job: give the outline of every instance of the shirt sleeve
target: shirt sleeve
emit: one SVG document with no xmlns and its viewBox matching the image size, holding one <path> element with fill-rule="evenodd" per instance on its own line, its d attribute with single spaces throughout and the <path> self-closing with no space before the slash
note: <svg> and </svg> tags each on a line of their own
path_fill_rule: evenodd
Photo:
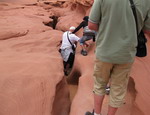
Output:
<svg viewBox="0 0 150 115">
<path fill-rule="evenodd" d="M 147 16 L 145 20 L 144 26 L 144 30 L 146 30 L 150 31 L 150 8 L 147 15 Z"/>
<path fill-rule="evenodd" d="M 82 21 L 79 25 L 72 33 L 75 33 L 81 29 L 84 25 L 84 21 Z"/>
<path fill-rule="evenodd" d="M 73 39 L 71 40 L 75 41 L 79 41 L 81 39 L 79 37 L 74 34 L 71 35 Z"/>
<path fill-rule="evenodd" d="M 94 0 L 94 2 L 91 9 L 89 17 L 89 21 L 93 23 L 97 23 L 96 24 L 100 23 L 101 19 L 101 8 L 102 0 Z"/>
</svg>

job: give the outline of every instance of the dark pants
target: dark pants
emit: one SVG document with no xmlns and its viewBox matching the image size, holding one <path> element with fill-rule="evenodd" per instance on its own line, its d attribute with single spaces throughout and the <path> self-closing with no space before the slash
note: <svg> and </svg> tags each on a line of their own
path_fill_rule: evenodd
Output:
<svg viewBox="0 0 150 115">
<path fill-rule="evenodd" d="M 69 57 L 67 61 L 68 62 L 63 61 L 64 67 L 66 70 L 66 65 L 69 64 L 69 68 L 72 68 L 74 62 L 75 54 L 71 53 L 70 53 Z"/>
</svg>

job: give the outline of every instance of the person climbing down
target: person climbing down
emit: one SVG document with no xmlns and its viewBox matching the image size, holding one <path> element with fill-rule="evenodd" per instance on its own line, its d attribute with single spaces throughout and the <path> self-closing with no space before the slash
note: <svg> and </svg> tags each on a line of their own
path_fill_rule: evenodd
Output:
<svg viewBox="0 0 150 115">
<path fill-rule="evenodd" d="M 62 43 L 60 49 L 61 51 L 60 52 L 63 59 L 64 71 L 64 73 L 67 77 L 70 68 L 72 68 L 75 56 L 75 53 L 76 45 L 80 38 L 74 34 L 72 33 L 75 29 L 74 25 L 73 27 L 72 25 L 69 29 L 69 31 L 64 32 L 62 38 Z"/>
<path fill-rule="evenodd" d="M 93 39 L 93 43 L 95 40 L 96 32 L 92 30 L 91 31 L 88 27 L 88 20 L 89 16 L 85 16 L 83 19 L 83 20 L 79 25 L 73 32 L 74 33 L 75 33 L 81 29 L 83 26 L 83 36 L 80 40 L 80 45 L 82 49 L 81 52 L 82 55 L 85 56 L 88 54 L 86 50 L 86 48 L 90 45 L 85 42 L 92 39 Z"/>
</svg>

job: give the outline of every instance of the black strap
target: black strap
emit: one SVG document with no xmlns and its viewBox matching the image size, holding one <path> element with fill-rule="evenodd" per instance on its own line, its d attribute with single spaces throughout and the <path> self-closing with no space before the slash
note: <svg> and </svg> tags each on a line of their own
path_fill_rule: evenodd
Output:
<svg viewBox="0 0 150 115">
<path fill-rule="evenodd" d="M 69 32 L 67 32 L 67 36 L 68 40 L 69 41 L 71 45 L 73 45 L 70 40 L 69 38 L 69 34 L 68 36 Z"/>
<path fill-rule="evenodd" d="M 136 26 L 137 36 L 138 34 L 138 23 L 136 11 L 135 5 L 133 1 L 134 0 L 129 0 L 131 5 L 132 10 L 135 20 Z"/>
</svg>

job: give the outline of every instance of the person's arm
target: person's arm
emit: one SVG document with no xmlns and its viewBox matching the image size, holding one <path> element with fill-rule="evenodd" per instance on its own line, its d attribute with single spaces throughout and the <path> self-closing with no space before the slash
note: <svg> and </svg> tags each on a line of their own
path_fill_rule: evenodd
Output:
<svg viewBox="0 0 150 115">
<path fill-rule="evenodd" d="M 143 31 L 150 39 L 150 8 L 149 10 L 144 23 Z"/>
<path fill-rule="evenodd" d="M 98 24 L 93 23 L 89 21 L 88 24 L 89 29 L 96 31 L 98 31 L 99 26 L 98 25 Z"/>
<path fill-rule="evenodd" d="M 88 25 L 89 29 L 96 31 L 98 31 L 99 27 L 99 25 L 101 22 L 101 16 L 102 16 L 101 12 L 101 8 L 102 0 L 94 0 L 94 2 L 91 9 L 89 17 Z"/>
<path fill-rule="evenodd" d="M 78 27 L 72 32 L 73 34 L 80 30 L 83 26 L 84 24 L 83 20 Z"/>
<path fill-rule="evenodd" d="M 78 38 L 78 36 L 74 34 L 70 34 L 70 37 L 71 41 L 75 42 L 79 42 L 80 38 L 79 36 Z"/>
<path fill-rule="evenodd" d="M 144 30 L 144 32 L 148 37 L 149 39 L 150 37 L 150 31 L 146 30 Z"/>
</svg>

